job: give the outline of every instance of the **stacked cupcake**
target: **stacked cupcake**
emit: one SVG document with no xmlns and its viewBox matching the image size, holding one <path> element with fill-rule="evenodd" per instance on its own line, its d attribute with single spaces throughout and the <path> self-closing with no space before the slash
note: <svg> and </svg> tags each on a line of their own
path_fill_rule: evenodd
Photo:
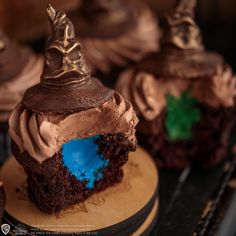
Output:
<svg viewBox="0 0 236 236">
<path fill-rule="evenodd" d="M 107 83 L 113 85 L 120 71 L 129 65 L 138 61 L 151 52 L 158 51 L 159 49 L 159 43 L 160 31 L 158 27 L 157 22 L 151 11 L 145 3 L 141 1 L 125 0 L 114 0 L 110 1 L 104 0 L 83 0 L 79 9 L 71 14 L 72 23 L 74 23 L 76 32 L 79 32 L 78 36 L 83 46 L 85 55 L 89 66 L 92 70 L 92 73 L 97 75 Z"/>
<path fill-rule="evenodd" d="M 133 68 L 129 69 L 122 74 L 117 85 L 117 90 L 126 98 L 130 100 L 140 118 L 138 128 L 140 141 L 152 155 L 158 163 L 160 167 L 182 169 L 194 163 L 209 167 L 213 166 L 220 162 L 226 155 L 229 134 L 234 122 L 232 115 L 235 107 L 236 81 L 232 73 L 230 66 L 226 64 L 220 55 L 205 50 L 202 41 L 200 31 L 194 20 L 194 14 L 195 0 L 179 0 L 174 10 L 166 14 L 164 20 L 164 33 L 161 52 L 146 58 Z"/>
<path fill-rule="evenodd" d="M 12 113 L 9 122 L 9 132 L 13 142 L 13 153 L 17 160 L 24 168 L 28 176 L 28 192 L 31 199 L 43 212 L 56 212 L 70 205 L 81 201 L 87 198 L 92 194 L 101 190 L 121 180 L 123 173 L 121 167 L 127 162 L 129 151 L 134 151 L 136 147 L 135 129 L 137 118 L 131 105 L 118 93 L 105 87 L 95 78 L 91 76 L 85 62 L 80 43 L 76 40 L 73 25 L 63 12 L 55 11 L 50 5 L 47 10 L 51 24 L 52 32 L 46 47 L 44 68 L 40 83 L 26 91 L 22 100 Z"/>
</svg>

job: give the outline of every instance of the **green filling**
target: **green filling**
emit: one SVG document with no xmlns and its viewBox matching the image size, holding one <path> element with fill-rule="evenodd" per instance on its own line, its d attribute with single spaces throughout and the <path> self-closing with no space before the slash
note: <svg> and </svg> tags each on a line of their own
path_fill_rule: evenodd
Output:
<svg viewBox="0 0 236 236">
<path fill-rule="evenodd" d="M 175 97 L 171 95 L 167 95 L 166 97 L 167 107 L 167 114 L 165 122 L 165 126 L 167 131 L 167 133 L 169 140 L 174 141 L 187 140 L 191 139 L 192 135 L 192 128 L 194 124 L 200 121 L 201 115 L 200 111 L 197 107 L 197 100 L 190 95 L 189 91 L 186 91 L 182 93 L 180 97 Z"/>
</svg>

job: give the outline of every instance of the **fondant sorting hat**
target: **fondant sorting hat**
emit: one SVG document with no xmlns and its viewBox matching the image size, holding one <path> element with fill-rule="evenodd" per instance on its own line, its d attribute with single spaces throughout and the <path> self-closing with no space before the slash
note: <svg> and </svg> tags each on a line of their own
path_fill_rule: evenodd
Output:
<svg viewBox="0 0 236 236">
<path fill-rule="evenodd" d="M 26 91 L 23 100 L 23 104 L 31 110 L 40 112 L 54 112 L 61 113 L 79 111 L 99 106 L 109 99 L 113 92 L 113 91 L 106 88 L 96 79 L 91 77 L 89 71 L 85 65 L 80 43 L 76 40 L 73 26 L 69 19 L 66 16 L 66 14 L 55 10 L 50 4 L 47 9 L 48 16 L 51 23 L 52 33 L 48 41 L 45 54 L 46 57 L 43 72 L 40 83 Z"/>
<path fill-rule="evenodd" d="M 140 66 L 142 68 L 158 68 L 155 75 L 160 76 L 172 77 L 174 78 L 179 77 L 188 79 L 206 76 L 210 76 L 215 72 L 217 67 L 223 63 L 223 58 L 216 53 L 210 52 L 206 52 L 203 45 L 200 30 L 194 19 L 194 12 L 196 1 L 194 0 L 178 0 L 175 8 L 164 16 L 164 30 L 162 44 L 162 52 L 156 57 L 150 64 L 150 58 L 146 61 L 142 62 Z"/>
</svg>

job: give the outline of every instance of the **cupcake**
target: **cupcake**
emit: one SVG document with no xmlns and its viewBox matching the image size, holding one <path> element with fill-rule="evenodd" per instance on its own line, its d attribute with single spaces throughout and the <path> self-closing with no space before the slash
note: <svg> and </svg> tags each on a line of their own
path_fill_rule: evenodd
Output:
<svg viewBox="0 0 236 236">
<path fill-rule="evenodd" d="M 165 15 L 164 20 L 164 27 L 162 49 L 159 54 L 154 54 L 144 59 L 136 66 L 124 72 L 120 77 L 116 88 L 124 97 L 130 100 L 135 109 L 140 121 L 137 129 L 140 141 L 152 155 L 160 167 L 167 168 L 183 169 L 194 163 L 206 167 L 214 166 L 226 157 L 228 139 L 234 120 L 232 115 L 235 107 L 235 97 L 236 93 L 235 80 L 229 65 L 225 63 L 222 57 L 216 53 L 206 51 L 203 46 L 200 31 L 194 20 L 194 14 L 195 0 L 180 0 L 174 9 Z"/>
<path fill-rule="evenodd" d="M 121 168 L 127 161 L 129 152 L 135 150 L 136 146 L 135 129 L 137 118 L 131 105 L 118 93 L 103 86 L 101 82 L 95 78 L 90 76 L 90 72 L 85 62 L 80 43 L 76 40 L 73 25 L 64 13 L 55 10 L 49 5 L 47 11 L 51 25 L 52 33 L 48 41 L 45 53 L 45 63 L 40 83 L 26 91 L 22 100 L 12 113 L 9 122 L 9 133 L 12 139 L 12 151 L 18 162 L 23 166 L 28 177 L 28 193 L 30 198 L 42 211 L 50 213 L 58 211 L 70 205 L 84 200 L 93 194 L 121 181 L 123 173 Z"/>
<path fill-rule="evenodd" d="M 43 61 L 40 57 L 37 56 L 28 48 L 20 46 L 15 43 L 11 41 L 0 30 L 0 72 L 1 76 L 0 83 L 0 132 L 3 137 L 3 143 L 2 147 L 4 148 L 3 153 L 1 153 L 1 157 L 6 156 L 8 147 L 7 138 L 8 120 L 10 113 L 14 108 L 21 100 L 25 90 L 38 82 L 40 78 L 40 74 L 42 73 Z"/>
<path fill-rule="evenodd" d="M 129 65 L 140 60 L 146 55 L 159 49 L 159 43 L 160 31 L 157 24 L 157 20 L 153 15 L 150 9 L 143 1 L 123 0 L 114 0 L 110 1 L 106 0 L 83 0 L 79 9 L 71 13 L 72 22 L 74 23 L 76 32 L 80 32 L 78 36 L 83 46 L 86 60 L 93 74 L 97 75 L 106 83 L 113 85 L 120 71 Z"/>
</svg>

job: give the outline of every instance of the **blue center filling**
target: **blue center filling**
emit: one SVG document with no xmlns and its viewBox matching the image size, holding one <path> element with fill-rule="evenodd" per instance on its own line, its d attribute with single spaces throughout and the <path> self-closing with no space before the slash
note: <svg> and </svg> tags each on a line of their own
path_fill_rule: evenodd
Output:
<svg viewBox="0 0 236 236">
<path fill-rule="evenodd" d="M 64 164 L 68 169 L 76 178 L 77 180 L 82 181 L 86 181 L 86 187 L 90 189 L 94 188 L 94 183 L 99 180 L 103 177 L 103 169 L 108 165 L 109 161 L 104 158 L 103 155 L 98 152 L 98 145 L 96 141 L 100 136 L 96 136 L 83 139 L 74 139 L 62 145 L 62 156 Z"/>
</svg>

